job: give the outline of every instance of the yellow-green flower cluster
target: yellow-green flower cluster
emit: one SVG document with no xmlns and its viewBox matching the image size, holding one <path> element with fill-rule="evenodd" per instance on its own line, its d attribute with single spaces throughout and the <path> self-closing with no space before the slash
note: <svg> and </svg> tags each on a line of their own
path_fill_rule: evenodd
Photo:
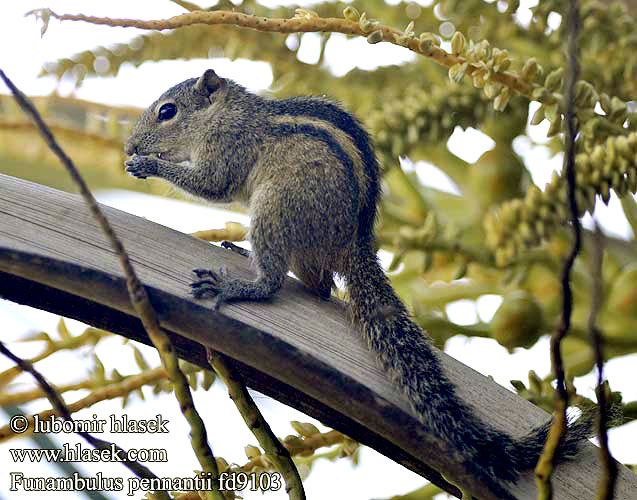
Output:
<svg viewBox="0 0 637 500">
<path fill-rule="evenodd" d="M 627 59 L 616 55 L 632 52 L 637 48 L 637 36 L 634 31 L 635 19 L 622 2 L 600 2 L 596 0 L 585 0 L 580 3 L 580 12 L 581 24 L 579 40 L 581 49 L 580 58 L 582 77 L 591 82 L 598 88 L 603 88 L 608 92 L 626 99 L 630 98 L 637 93 L 637 63 L 626 63 Z M 564 34 L 563 23 L 551 32 L 549 28 L 549 16 L 553 13 L 564 13 L 564 2 L 559 0 L 543 0 L 532 8 L 533 16 L 529 29 L 529 34 L 536 39 L 541 39 L 544 44 L 548 44 L 546 57 L 543 61 L 552 66 L 561 64 L 561 48 Z"/>
<path fill-rule="evenodd" d="M 484 225 L 488 244 L 495 254 L 497 265 L 505 265 L 513 260 L 524 250 L 538 244 L 553 234 L 555 229 L 570 217 L 567 198 L 567 185 L 563 177 L 554 172 L 552 179 L 543 192 L 535 185 L 528 190 L 524 199 L 516 199 L 501 205 L 485 219 Z M 582 216 L 586 211 L 593 212 L 597 194 L 607 204 L 612 188 L 619 196 L 637 192 L 637 133 L 633 132 L 626 135 L 608 137 L 606 141 L 576 155 L 575 162 L 576 184 L 576 197 L 578 208 L 578 215 Z"/>
<path fill-rule="evenodd" d="M 402 95 L 388 98 L 381 108 L 371 112 L 366 122 L 372 131 L 375 138 L 379 154 L 384 159 L 407 156 L 411 148 L 425 144 L 436 144 L 447 140 L 457 125 L 464 128 L 477 125 L 486 114 L 487 104 L 478 93 L 465 86 L 433 86 L 428 89 L 415 84 L 407 87 Z"/>
<path fill-rule="evenodd" d="M 449 79 L 458 83 L 466 74 L 470 75 L 474 87 L 483 89 L 485 97 L 493 100 L 494 108 L 499 111 L 505 110 L 514 89 L 496 81 L 494 74 L 498 73 L 517 77 L 530 86 L 530 90 L 524 90 L 532 100 L 536 100 L 542 104 L 533 117 L 530 124 L 536 125 L 546 119 L 551 123 L 547 134 L 550 138 L 561 132 L 565 107 L 564 99 L 561 91 L 564 75 L 564 68 L 558 68 L 547 74 L 535 58 L 528 59 L 517 74 L 506 71 L 512 63 L 507 51 L 491 46 L 487 40 L 476 43 L 471 40 L 467 44 L 465 36 L 460 32 L 456 32 L 451 40 L 451 54 L 463 59 L 449 68 Z M 606 95 L 601 96 L 589 82 L 582 80 L 576 83 L 576 118 L 583 134 L 588 139 L 605 139 L 608 135 L 624 133 L 623 124 L 628 119 L 628 128 L 632 130 L 637 128 L 637 115 L 629 114 L 625 102 L 616 97 L 610 98 Z M 596 114 L 594 109 L 599 100 L 606 115 Z"/>
<path fill-rule="evenodd" d="M 490 99 L 494 99 L 494 108 L 498 111 L 503 111 L 506 107 L 511 96 L 511 91 L 510 87 L 504 87 L 491 79 L 493 73 L 506 71 L 512 63 L 507 51 L 496 48 L 492 48 L 487 39 L 475 44 L 471 39 L 467 47 L 464 35 L 460 32 L 456 32 L 451 39 L 452 52 L 455 56 L 464 56 L 464 62 L 460 62 L 452 66 L 449 70 L 449 78 L 455 82 L 460 82 L 471 66 L 471 76 L 474 87 L 484 89 L 485 96 Z"/>
</svg>

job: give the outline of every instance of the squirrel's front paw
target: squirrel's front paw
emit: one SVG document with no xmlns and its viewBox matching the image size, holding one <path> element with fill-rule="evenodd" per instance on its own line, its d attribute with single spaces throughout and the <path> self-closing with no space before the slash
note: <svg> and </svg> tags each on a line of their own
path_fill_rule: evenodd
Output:
<svg viewBox="0 0 637 500">
<path fill-rule="evenodd" d="M 132 176 L 140 179 L 144 179 L 148 177 L 157 175 L 158 168 L 157 159 L 150 156 L 133 155 L 133 157 L 125 162 L 127 172 Z"/>
</svg>

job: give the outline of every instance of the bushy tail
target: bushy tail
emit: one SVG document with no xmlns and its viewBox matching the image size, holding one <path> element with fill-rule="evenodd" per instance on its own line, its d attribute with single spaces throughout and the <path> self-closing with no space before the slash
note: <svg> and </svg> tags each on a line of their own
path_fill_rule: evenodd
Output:
<svg viewBox="0 0 637 500">
<path fill-rule="evenodd" d="M 370 245 L 360 245 L 346 275 L 352 313 L 368 344 L 393 382 L 405 393 L 427 432 L 435 435 L 447 442 L 464 457 L 464 468 L 501 498 L 511 498 L 501 481 L 514 481 L 520 473 L 534 468 L 540 454 L 550 426 L 550 422 L 538 428 L 521 440 L 515 440 L 484 422 L 457 396 L 455 388 L 443 372 L 440 361 L 424 332 L 409 319 L 407 310 L 393 290 Z M 581 418 L 571 425 L 558 453 L 562 458 L 576 454 L 579 443 L 591 435 L 592 422 L 586 418 Z"/>
</svg>

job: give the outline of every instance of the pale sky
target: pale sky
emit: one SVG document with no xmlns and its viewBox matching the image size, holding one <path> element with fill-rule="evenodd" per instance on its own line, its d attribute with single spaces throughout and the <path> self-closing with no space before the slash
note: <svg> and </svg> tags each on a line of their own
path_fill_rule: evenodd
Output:
<svg viewBox="0 0 637 500">
<path fill-rule="evenodd" d="M 52 21 L 44 38 L 40 38 L 39 27 L 33 18 L 23 18 L 23 12 L 46 5 L 59 13 L 77 13 L 146 19 L 167 17 L 184 12 L 170 1 L 149 0 L 96 2 L 86 1 L 24 0 L 19 2 L 3 2 L 0 24 L 0 66 L 26 94 L 47 94 L 57 86 L 52 78 L 38 79 L 37 75 L 43 63 L 100 45 L 126 41 L 142 32 L 134 29 L 101 27 L 80 23 Z M 126 104 L 144 107 L 170 86 L 182 80 L 199 74 L 209 67 L 255 91 L 266 89 L 272 80 L 268 64 L 222 59 L 147 63 L 138 68 L 125 67 L 117 78 L 88 78 L 75 95 L 82 98 L 112 104 Z M 319 461 L 305 483 L 309 498 L 339 497 L 354 500 L 381 498 L 409 491 L 425 483 L 423 479 L 368 449 L 364 449 L 360 467 L 353 469 L 345 462 L 336 464 Z M 550 371 L 548 341 L 542 340 L 529 350 L 518 349 L 512 356 L 492 340 L 457 337 L 448 342 L 447 353 L 509 388 L 510 379 L 526 380 L 530 368 L 542 376 Z M 100 201 L 186 232 L 222 225 L 227 220 L 248 221 L 236 214 L 185 202 L 145 196 L 137 193 L 108 192 L 99 194 Z M 196 403 L 209 425 L 210 441 L 216 453 L 238 463 L 244 462 L 243 445 L 256 442 L 243 424 L 220 384 L 216 384 L 210 393 L 196 392 Z M 152 416 L 160 412 L 173 422 L 171 439 L 160 442 L 169 451 L 170 463 L 151 466 L 157 475 L 187 476 L 198 467 L 191 451 L 186 448 L 186 431 L 172 396 L 153 397 L 148 390 L 142 413 Z M 371 46 L 361 39 L 350 41 L 338 36 L 328 45 L 327 60 L 335 74 L 340 75 L 356 65 L 367 68 L 412 59 L 410 51 L 387 44 Z M 17 339 L 33 328 L 54 331 L 58 318 L 47 313 L 18 306 L 5 301 L 0 303 L 0 322 L 6 335 Z M 531 147 L 527 139 L 517 139 L 515 147 L 532 169 L 533 180 L 541 187 L 562 164 L 559 156 L 549 161 L 546 147 Z M 606 371 L 614 390 L 622 390 L 626 401 L 637 400 L 637 388 L 634 383 L 634 366 L 637 355 L 608 362 Z M 488 321 L 499 304 L 499 297 L 486 296 L 476 303 L 468 301 L 450 305 L 448 312 L 451 319 L 464 324 L 473 322 L 479 317 Z M 266 397 L 257 396 L 257 401 L 278 435 L 292 434 L 289 420 L 315 421 Z M 466 159 L 473 160 L 493 145 L 489 138 L 476 131 L 462 132 L 458 129 L 449 143 L 450 150 Z M 42 370 L 55 376 L 56 382 L 74 381 L 83 377 L 86 361 L 78 362 L 71 354 L 54 355 L 56 366 L 42 364 Z M 135 370 L 131 352 L 116 338 L 97 349 L 108 368 L 116 367 L 124 374 Z M 634 446 L 637 423 L 611 432 L 611 449 L 620 461 L 637 463 L 637 450 Z M 631 233 L 614 196 L 608 208 L 599 202 L 596 214 L 608 232 L 628 238 Z M 0 447 L 0 462 L 8 464 L 7 470 L 21 470 L 33 477 L 55 474 L 45 464 L 29 465 L 11 463 L 8 447 L 30 447 L 30 442 L 17 440 Z M 437 171 L 436 186 L 451 190 L 455 187 L 434 167 L 418 163 L 417 170 L 423 180 Z M 122 411 L 118 403 L 106 402 L 78 415 L 87 419 L 95 412 L 102 418 Z M 110 436 L 124 447 L 158 446 L 157 438 L 137 434 L 129 443 L 117 436 Z M 90 475 L 100 471 L 112 477 L 126 473 L 122 466 L 105 464 L 89 465 L 83 468 Z M 309 61 L 317 55 L 316 34 L 304 37 L 300 58 Z M 9 498 L 80 499 L 69 494 L 22 493 L 5 494 Z M 583 394 L 593 398 L 594 379 L 593 375 L 577 379 L 577 386 Z M 8 488 L 8 475 L 0 472 L 0 499 Z M 532 139 L 540 140 L 547 132 L 540 126 L 531 129 Z M 46 409 L 48 402 L 24 406 L 30 412 Z M 32 346 L 22 345 L 17 350 L 23 356 L 34 355 Z M 126 411 L 132 415 L 142 408 L 133 396 L 132 406 Z M 154 350 L 142 348 L 148 359 L 157 362 Z M 266 499 L 284 499 L 285 493 L 267 493 Z M 72 90 L 67 82 L 57 89 L 65 96 Z M 58 441 L 76 443 L 76 436 L 65 435 Z M 70 321 L 73 332 L 82 331 L 83 325 Z M 262 498 L 261 494 L 246 492 L 245 498 Z M 11 365 L 0 358 L 0 371 Z M 59 373 L 60 361 L 66 363 L 64 373 Z M 8 420 L 2 415 L 0 425 Z"/>
</svg>

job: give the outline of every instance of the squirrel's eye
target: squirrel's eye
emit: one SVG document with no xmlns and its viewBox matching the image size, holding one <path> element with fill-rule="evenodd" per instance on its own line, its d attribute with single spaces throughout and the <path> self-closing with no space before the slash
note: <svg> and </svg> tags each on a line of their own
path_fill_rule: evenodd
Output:
<svg viewBox="0 0 637 500">
<path fill-rule="evenodd" d="M 176 115 L 177 109 L 176 105 L 172 103 L 166 103 L 161 106 L 158 113 L 158 121 L 162 121 L 170 119 Z"/>
</svg>

